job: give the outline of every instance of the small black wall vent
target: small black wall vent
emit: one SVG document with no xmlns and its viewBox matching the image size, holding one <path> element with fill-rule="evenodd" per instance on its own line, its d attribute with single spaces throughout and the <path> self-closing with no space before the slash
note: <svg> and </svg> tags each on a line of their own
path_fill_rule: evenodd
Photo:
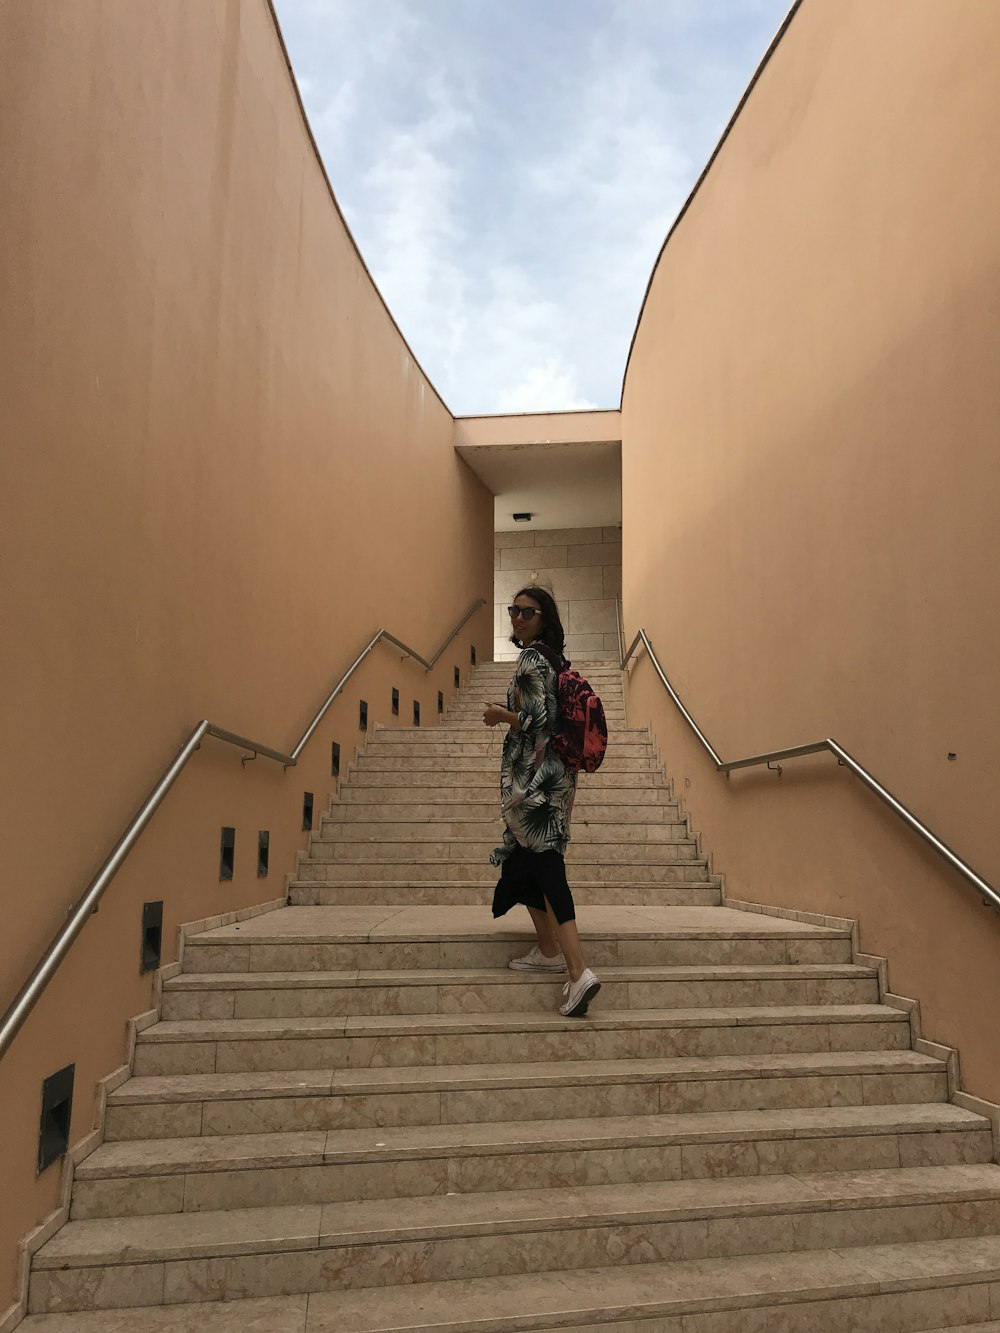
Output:
<svg viewBox="0 0 1000 1333">
<path fill-rule="evenodd" d="M 453 674 L 455 688 L 459 688 L 461 683 L 460 670 L 459 666 L 455 666 Z"/>
<path fill-rule="evenodd" d="M 420 726 L 420 702 L 414 699 L 413 706 L 413 722 L 414 726 Z"/>
<path fill-rule="evenodd" d="M 395 688 L 392 689 L 391 704 L 391 708 L 392 714 L 398 716 L 399 714 L 399 703 L 400 699 L 399 690 Z"/>
<path fill-rule="evenodd" d="M 302 828 L 304 832 L 312 829 L 313 825 L 314 794 L 308 791 L 303 793 L 302 822 Z"/>
<path fill-rule="evenodd" d="M 269 869 L 269 830 L 260 830 L 258 833 L 258 845 L 257 878 L 267 878 Z"/>
<path fill-rule="evenodd" d="M 361 699 L 359 706 L 359 728 L 364 731 L 368 729 L 368 706 L 367 701 Z"/>
<path fill-rule="evenodd" d="M 338 742 L 332 742 L 331 755 L 331 775 L 338 778 L 340 774 L 341 752 L 341 748 Z"/>
<path fill-rule="evenodd" d="M 472 666 L 476 666 L 477 662 L 477 651 L 475 645 L 471 645 L 471 651 L 470 658 Z"/>
<path fill-rule="evenodd" d="M 75 1065 L 69 1065 L 42 1081 L 42 1101 L 37 1170 L 39 1174 L 55 1161 L 63 1157 L 68 1150 L 72 1106 Z"/>
<path fill-rule="evenodd" d="M 145 973 L 156 969 L 160 965 L 162 937 L 163 901 L 144 902 L 142 916 L 141 959 L 140 972 Z"/>
<path fill-rule="evenodd" d="M 439 715 L 443 715 L 444 709 L 444 699 L 443 692 L 438 691 L 437 698 L 437 711 Z"/>
</svg>

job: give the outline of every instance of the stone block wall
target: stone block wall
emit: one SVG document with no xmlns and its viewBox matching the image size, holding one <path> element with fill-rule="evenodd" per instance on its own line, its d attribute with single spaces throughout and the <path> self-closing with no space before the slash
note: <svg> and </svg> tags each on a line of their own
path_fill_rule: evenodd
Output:
<svg viewBox="0 0 1000 1333">
<path fill-rule="evenodd" d="M 494 660 L 514 660 L 518 650 L 509 642 L 510 622 L 506 610 L 518 588 L 532 582 L 550 591 L 558 603 L 566 636 L 566 655 L 572 660 L 612 660 L 619 654 L 614 601 L 621 591 L 621 530 L 618 526 L 574 529 L 508 531 L 494 533 Z"/>
</svg>

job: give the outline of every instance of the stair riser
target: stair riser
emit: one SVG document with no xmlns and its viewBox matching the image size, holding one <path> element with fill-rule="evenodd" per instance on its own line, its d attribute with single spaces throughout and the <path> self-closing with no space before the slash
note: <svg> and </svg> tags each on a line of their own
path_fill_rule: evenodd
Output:
<svg viewBox="0 0 1000 1333">
<path fill-rule="evenodd" d="M 411 846 L 426 838 L 489 842 L 502 832 L 503 824 L 496 805 L 489 815 L 477 820 L 438 813 L 418 822 L 408 822 L 384 820 L 366 822 L 358 820 L 346 823 L 324 821 L 320 833 L 312 838 L 311 854 L 316 857 L 316 849 L 326 844 L 350 845 L 399 841 Z M 627 843 L 651 844 L 694 843 L 687 822 L 649 822 L 649 815 L 642 821 L 619 822 L 590 820 L 574 809 L 571 825 L 573 843 L 577 845 Z"/>
<path fill-rule="evenodd" d="M 527 933 L 510 940 L 389 942 L 199 944 L 196 937 L 186 942 L 184 960 L 185 972 L 314 971 L 478 968 L 505 967 L 529 939 Z M 805 964 L 828 965 L 851 962 L 850 938 L 830 936 L 819 939 L 786 938 L 736 939 L 629 939 L 587 938 L 587 957 L 591 967 L 640 966 L 788 965 Z"/>
<path fill-rule="evenodd" d="M 354 841 L 336 842 L 313 839 L 309 854 L 310 863 L 353 863 L 392 864 L 418 867 L 426 863 L 469 861 L 482 848 L 486 854 L 502 840 L 502 827 L 497 823 L 479 842 L 466 840 L 440 841 Z M 701 858 L 695 842 L 632 843 L 587 841 L 577 840 L 575 832 L 567 858 L 567 866 L 587 864 L 656 866 L 695 863 Z M 422 833 L 434 835 L 437 831 L 425 826 Z"/>
<path fill-rule="evenodd" d="M 499 733 L 494 733 L 493 737 L 486 736 L 479 740 L 466 740 L 458 741 L 442 738 L 436 734 L 422 741 L 403 739 L 394 744 L 380 744 L 370 746 L 358 757 L 357 764 L 367 766 L 375 762 L 388 764 L 395 760 L 414 760 L 421 761 L 446 759 L 453 763 L 463 760 L 490 760 L 499 765 L 501 747 Z M 615 738 L 609 745 L 604 763 L 641 760 L 648 764 L 655 763 L 654 751 L 648 742 L 619 740 Z"/>
<path fill-rule="evenodd" d="M 484 848 L 482 858 L 476 861 L 444 860 L 417 861 L 360 859 L 352 861 L 321 862 L 303 860 L 295 874 L 300 881 L 322 881 L 333 883 L 370 881 L 375 882 L 408 880 L 414 883 L 441 882 L 461 882 L 496 886 L 500 872 L 488 862 L 489 848 Z M 603 861 L 571 846 L 566 858 L 571 887 L 575 880 L 599 882 L 605 879 L 621 878 L 631 883 L 654 885 L 688 884 L 700 882 L 717 886 L 717 879 L 709 875 L 706 863 L 693 860 L 683 860 L 673 863 L 632 860 L 616 862 Z"/>
<path fill-rule="evenodd" d="M 490 681 L 477 681 L 455 697 L 451 705 L 452 709 L 466 709 L 487 704 L 501 704 L 507 697 L 508 686 L 511 682 L 511 673 L 507 673 Z M 608 677 L 588 676 L 587 678 L 606 708 L 624 708 L 624 694 L 621 688 L 621 677 L 614 680 Z"/>
<path fill-rule="evenodd" d="M 411 754 L 394 749 L 389 753 L 382 751 L 360 754 L 352 767 L 352 783 L 357 776 L 391 772 L 450 774 L 454 781 L 442 785 L 461 785 L 461 775 L 481 774 L 485 783 L 491 778 L 496 782 L 500 761 L 500 750 L 498 745 L 493 755 L 487 750 L 480 752 L 456 753 L 452 747 L 443 744 L 436 750 L 420 749 Z M 632 753 L 610 753 L 597 773 L 581 775 L 580 782 L 585 782 L 596 792 L 605 781 L 611 784 L 616 776 L 639 773 L 660 775 L 660 764 L 653 756 L 641 754 L 635 746 Z"/>
<path fill-rule="evenodd" d="M 768 1054 L 791 1052 L 888 1050 L 909 1048 L 909 1025 L 901 1021 L 815 1024 L 807 1023 L 614 1029 L 415 1035 L 249 1038 L 244 1040 L 186 1041 L 138 1040 L 132 1069 L 136 1076 L 208 1073 L 503 1063 L 529 1058 L 540 1061 Z"/>
<path fill-rule="evenodd" d="M 289 893 L 289 904 L 295 906 L 324 905 L 334 906 L 363 905 L 485 905 L 490 895 L 492 880 L 477 885 L 421 884 L 400 886 L 389 883 L 332 884 L 318 881 L 292 886 Z M 632 886 L 576 884 L 572 885 L 574 900 L 578 906 L 599 905 L 663 906 L 721 905 L 721 891 L 714 886 L 688 887 L 665 885 Z"/>
<path fill-rule="evenodd" d="M 30 1313 L 119 1308 L 141 1302 L 171 1304 L 209 1299 L 226 1300 L 319 1291 L 374 1288 L 396 1284 L 405 1275 L 427 1282 L 569 1269 L 595 1270 L 624 1263 L 665 1262 L 955 1238 L 996 1233 L 1000 1228 L 1000 1203 L 988 1200 L 964 1204 L 960 1212 L 943 1203 L 911 1207 L 856 1208 L 820 1213 L 780 1213 L 762 1216 L 626 1223 L 526 1229 L 519 1234 L 466 1235 L 372 1244 L 359 1243 L 242 1255 L 168 1260 L 165 1264 L 111 1265 L 34 1273 L 28 1302 Z M 333 1215 L 325 1225 L 337 1227 Z"/>
<path fill-rule="evenodd" d="M 494 782 L 485 798 L 471 798 L 463 801 L 458 793 L 451 799 L 404 800 L 403 794 L 394 789 L 388 789 L 383 797 L 366 788 L 362 797 L 356 792 L 348 799 L 346 789 L 322 819 L 322 828 L 349 825 L 358 822 L 421 822 L 431 820 L 495 820 L 498 810 L 498 791 Z M 581 787 L 574 802 L 573 820 L 577 823 L 590 820 L 618 821 L 621 825 L 659 820 L 675 823 L 683 823 L 677 803 L 669 802 L 666 789 L 629 789 L 605 792 L 599 803 Z M 387 799 L 393 803 L 385 809 L 382 802 Z"/>
<path fill-rule="evenodd" d="M 959 1285 L 930 1285 L 907 1291 L 877 1294 L 868 1291 L 856 1297 L 794 1299 L 777 1305 L 762 1303 L 749 1308 L 742 1299 L 735 1308 L 723 1309 L 714 1301 L 710 1312 L 672 1316 L 666 1313 L 646 1319 L 635 1319 L 610 1312 L 605 1319 L 599 1310 L 592 1312 L 593 1321 L 584 1325 L 542 1322 L 535 1325 L 532 1333 L 603 1333 L 875 1333 L 948 1333 L 995 1333 L 993 1324 L 973 1329 L 955 1328 L 955 1320 L 990 1312 L 989 1283 L 973 1278 Z M 507 1333 L 513 1326 L 494 1323 L 477 1328 L 477 1333 Z M 447 1325 L 439 1325 L 434 1333 L 454 1333 Z"/>
<path fill-rule="evenodd" d="M 506 727 L 488 728 L 483 719 L 483 707 L 460 716 L 452 714 L 437 725 L 422 727 L 379 727 L 371 736 L 371 744 L 425 743 L 428 738 L 460 742 L 467 741 L 489 741 L 498 736 L 503 737 L 506 733 Z M 635 742 L 651 744 L 650 734 L 646 728 L 626 727 L 623 714 L 617 716 L 605 709 L 611 743 Z"/>
<path fill-rule="evenodd" d="M 571 1113 L 573 1118 L 785 1109 L 807 1106 L 851 1106 L 941 1102 L 947 1099 L 947 1079 L 943 1073 L 845 1074 L 766 1078 L 722 1078 L 686 1081 L 597 1083 L 584 1087 L 502 1088 L 437 1092 L 396 1092 L 348 1096 L 259 1098 L 230 1101 L 215 1100 L 108 1107 L 106 1139 L 110 1141 L 243 1134 L 341 1130 L 538 1119 Z"/>
<path fill-rule="evenodd" d="M 566 977 L 560 977 L 494 985 L 351 986 L 310 989 L 283 989 L 188 991 L 165 991 L 161 1018 L 170 1022 L 292 1017 L 313 1018 L 428 1013 L 466 1014 L 537 1013 L 551 1007 Z M 610 1010 L 741 1007 L 764 1005 L 873 1004 L 878 1002 L 876 979 L 826 979 L 813 980 L 649 982 L 603 981 L 600 1004 Z"/>
<path fill-rule="evenodd" d="M 477 697 L 467 699 L 446 710 L 441 725 L 485 726 L 483 716 L 486 708 L 494 703 L 506 708 L 507 689 L 505 684 L 498 689 L 478 693 Z M 595 682 L 591 682 L 600 697 L 609 729 L 631 730 L 648 732 L 648 728 L 629 723 L 627 706 L 620 691 L 607 690 Z"/>
<path fill-rule="evenodd" d="M 469 764 L 464 762 L 458 767 L 435 765 L 404 765 L 400 762 L 392 768 L 367 768 L 362 759 L 352 769 L 349 786 L 342 788 L 341 797 L 347 801 L 372 799 L 354 793 L 373 787 L 404 787 L 419 791 L 423 788 L 433 788 L 450 795 L 454 788 L 461 795 L 475 791 L 497 793 L 499 762 Z M 609 760 L 598 773 L 581 777 L 578 790 L 588 789 L 600 802 L 629 801 L 636 790 L 662 791 L 664 801 L 668 800 L 669 788 L 660 768 Z"/>
<path fill-rule="evenodd" d="M 297 1165 L 89 1179 L 76 1174 L 72 1212 L 73 1218 L 131 1216 L 398 1197 L 605 1184 L 836 1171 L 858 1171 L 992 1161 L 992 1138 L 988 1129 L 959 1131 L 731 1139 L 712 1142 L 639 1143 L 625 1136 L 611 1145 L 592 1149 L 573 1142 L 539 1152 L 510 1148 L 403 1159 L 382 1159 L 375 1148 L 367 1160 L 302 1161 Z"/>
</svg>

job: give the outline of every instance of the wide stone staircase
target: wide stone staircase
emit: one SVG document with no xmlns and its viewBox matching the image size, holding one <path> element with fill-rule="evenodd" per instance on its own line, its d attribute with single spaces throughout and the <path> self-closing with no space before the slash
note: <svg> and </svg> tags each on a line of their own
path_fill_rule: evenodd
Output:
<svg viewBox="0 0 1000 1333">
<path fill-rule="evenodd" d="M 562 979 L 511 972 L 505 965 L 529 940 L 527 914 L 491 919 L 500 735 L 482 727 L 482 703 L 502 700 L 510 665 L 483 665 L 440 727 L 377 731 L 312 840 L 286 909 L 187 938 L 181 974 L 164 984 L 162 1019 L 138 1035 L 133 1077 L 109 1097 L 105 1142 L 76 1169 L 71 1221 L 34 1256 L 27 1333 L 207 1330 L 273 1333 L 349 1333 L 364 1330 L 634 1330 L 646 1333 L 838 1333 L 860 1330 L 1000 1329 L 1000 1178 L 988 1120 L 949 1102 L 946 1064 L 913 1045 L 907 1012 L 880 1003 L 876 970 L 852 962 L 850 931 L 723 907 L 719 885 L 664 776 L 650 735 L 625 725 L 620 673 L 606 665 L 583 666 L 607 706 L 613 739 L 600 773 L 581 778 L 568 860 L 587 956 L 604 987 L 583 1021 L 558 1015 Z"/>
</svg>

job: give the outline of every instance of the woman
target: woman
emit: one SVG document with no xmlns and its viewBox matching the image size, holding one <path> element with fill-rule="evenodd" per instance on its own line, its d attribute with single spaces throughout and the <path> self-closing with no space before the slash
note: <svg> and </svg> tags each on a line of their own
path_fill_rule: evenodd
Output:
<svg viewBox="0 0 1000 1333">
<path fill-rule="evenodd" d="M 490 863 L 503 867 L 492 907 L 496 918 L 520 901 L 528 908 L 538 940 L 527 955 L 508 964 L 514 970 L 553 973 L 569 971 L 559 1012 L 568 1017 L 583 1017 L 601 984 L 584 962 L 564 860 L 577 777 L 549 747 L 557 718 L 557 679 L 565 638 L 556 604 L 550 594 L 534 585 L 519 590 L 508 609 L 512 622 L 511 641 L 522 649 L 508 691 L 506 708 L 491 703 L 483 712 L 486 726 L 509 725 L 504 741 L 500 780 L 501 812 L 505 825 L 504 844 L 493 852 Z"/>
</svg>

